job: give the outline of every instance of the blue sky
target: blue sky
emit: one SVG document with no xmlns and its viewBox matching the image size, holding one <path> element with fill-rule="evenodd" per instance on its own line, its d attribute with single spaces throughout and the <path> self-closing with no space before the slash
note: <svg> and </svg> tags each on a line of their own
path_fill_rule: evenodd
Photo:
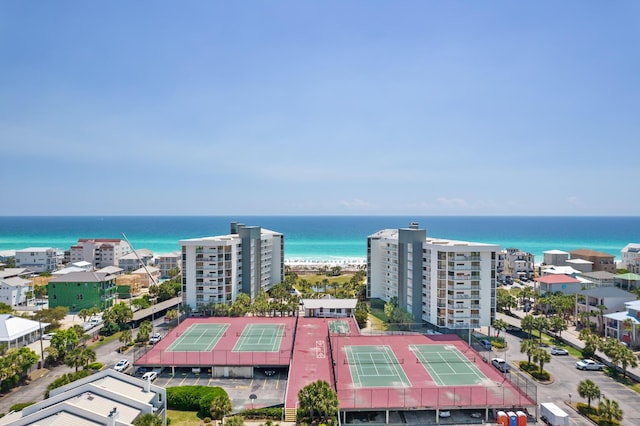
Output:
<svg viewBox="0 0 640 426">
<path fill-rule="evenodd" d="M 98 2 L 76 1 L 34 2 L 7 0 L 0 2 L 0 175 L 4 194 L 0 215 L 615 215 L 639 215 L 640 199 L 636 190 L 640 135 L 640 3 L 633 1 L 504 1 L 120 1 Z"/>
</svg>

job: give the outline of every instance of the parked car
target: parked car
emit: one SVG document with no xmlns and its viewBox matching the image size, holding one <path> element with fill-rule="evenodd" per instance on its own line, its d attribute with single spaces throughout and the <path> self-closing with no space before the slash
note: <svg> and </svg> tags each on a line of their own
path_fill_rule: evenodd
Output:
<svg viewBox="0 0 640 426">
<path fill-rule="evenodd" d="M 158 343 L 161 339 L 162 337 L 160 333 L 153 333 L 150 338 L 149 341 L 150 344 L 154 344 Z"/>
<path fill-rule="evenodd" d="M 601 371 L 605 368 L 604 364 L 595 361 L 590 359 L 583 359 L 577 362 L 576 363 L 576 368 L 580 370 L 594 370 Z"/>
<path fill-rule="evenodd" d="M 508 373 L 510 370 L 510 368 L 505 359 L 499 358 L 494 358 L 490 361 L 492 365 L 499 370 L 504 373 Z"/>
<path fill-rule="evenodd" d="M 550 351 L 551 355 L 569 355 L 569 352 L 565 349 L 557 347 L 552 347 Z"/>
<path fill-rule="evenodd" d="M 154 381 L 157 377 L 158 374 L 154 371 L 148 371 L 150 372 L 146 372 L 142 377 L 142 380 L 149 381 Z"/>
<path fill-rule="evenodd" d="M 276 371 L 274 370 L 265 370 L 264 372 L 266 376 L 271 376 L 275 375 Z"/>
<path fill-rule="evenodd" d="M 447 418 L 451 417 L 451 412 L 447 410 L 443 411 L 440 411 L 439 413 L 439 417 L 443 418 Z"/>
<path fill-rule="evenodd" d="M 125 370 L 129 367 L 130 364 L 128 360 L 126 359 L 122 359 L 118 361 L 118 363 L 114 366 L 114 370 L 121 372 Z"/>
<path fill-rule="evenodd" d="M 51 340 L 54 335 L 56 334 L 54 333 L 47 333 L 42 336 L 43 341 L 44 340 Z"/>
<path fill-rule="evenodd" d="M 143 367 L 138 367 L 134 372 L 134 376 L 138 377 L 142 377 L 146 372 L 147 374 L 147 368 Z"/>
<path fill-rule="evenodd" d="M 490 341 L 486 339 L 485 339 L 481 341 L 481 343 L 487 351 L 492 349 L 492 345 Z"/>
</svg>

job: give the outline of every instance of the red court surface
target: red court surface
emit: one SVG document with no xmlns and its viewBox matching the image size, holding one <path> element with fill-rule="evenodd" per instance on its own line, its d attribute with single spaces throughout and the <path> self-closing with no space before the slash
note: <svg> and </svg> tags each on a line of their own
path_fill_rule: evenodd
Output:
<svg viewBox="0 0 640 426">
<path fill-rule="evenodd" d="M 331 345 L 334 352 L 336 384 L 341 410 L 386 409 L 413 409 L 508 407 L 518 407 L 535 405 L 535 402 L 530 399 L 489 363 L 483 361 L 479 354 L 468 348 L 467 344 L 454 335 L 433 335 L 409 334 L 407 335 L 357 335 L 347 336 L 331 335 Z M 401 367 L 411 383 L 411 387 L 365 387 L 355 388 L 349 366 L 345 361 L 345 346 L 359 346 L 387 345 L 391 347 L 397 359 L 402 361 Z M 427 344 L 453 345 L 474 363 L 487 378 L 485 382 L 476 385 L 438 386 L 410 348 L 411 345 L 429 345 Z"/>
<path fill-rule="evenodd" d="M 189 318 L 185 320 L 168 334 L 150 350 L 133 363 L 137 366 L 165 367 L 220 366 L 289 366 L 295 331 L 296 317 L 240 317 L 236 318 L 224 317 L 214 317 L 212 318 Z M 232 351 L 243 331 L 248 324 L 284 324 L 284 330 L 279 349 L 273 352 L 266 352 Z M 183 352 L 166 350 L 193 324 L 229 324 L 228 329 L 213 348 L 209 351 L 201 351 Z"/>
<path fill-rule="evenodd" d="M 348 321 L 352 334 L 358 334 L 357 326 L 352 318 L 314 318 L 300 317 L 298 323 L 293 358 L 289 375 L 285 404 L 286 408 L 296 408 L 298 400 L 297 396 L 300 389 L 309 384 L 318 380 L 323 380 L 333 385 L 334 384 L 328 336 L 328 325 L 331 320 Z"/>
</svg>

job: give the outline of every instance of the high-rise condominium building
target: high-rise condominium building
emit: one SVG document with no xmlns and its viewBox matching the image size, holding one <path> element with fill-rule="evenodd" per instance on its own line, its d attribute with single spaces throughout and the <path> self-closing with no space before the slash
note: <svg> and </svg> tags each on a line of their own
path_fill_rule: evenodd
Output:
<svg viewBox="0 0 640 426">
<path fill-rule="evenodd" d="M 367 270 L 367 296 L 388 302 L 392 297 L 397 297 L 398 305 L 413 315 L 417 322 L 425 322 L 441 328 L 456 329 L 467 329 L 491 325 L 495 317 L 496 263 L 500 247 L 496 245 L 435 238 L 428 238 L 424 229 L 420 229 L 418 223 L 412 223 L 408 228 L 382 230 L 368 237 Z"/>
<path fill-rule="evenodd" d="M 253 301 L 261 289 L 267 290 L 276 284 L 284 281 L 284 238 L 283 234 L 253 226 L 246 226 L 232 221 L 230 234 L 226 235 L 182 240 L 179 243 L 182 249 L 183 302 L 193 310 L 198 310 L 210 303 L 232 303 L 240 292 L 248 294 Z"/>
</svg>

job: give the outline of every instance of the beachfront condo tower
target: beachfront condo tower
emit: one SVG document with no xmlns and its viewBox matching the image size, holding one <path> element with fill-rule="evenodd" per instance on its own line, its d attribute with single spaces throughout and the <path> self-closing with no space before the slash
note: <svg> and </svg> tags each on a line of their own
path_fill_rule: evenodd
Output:
<svg viewBox="0 0 640 426">
<path fill-rule="evenodd" d="M 248 294 L 253 301 L 261 289 L 268 290 L 274 285 L 284 281 L 284 235 L 256 226 L 247 226 L 232 221 L 230 228 L 230 234 L 226 235 L 182 240 L 179 243 L 182 248 L 183 303 L 195 312 L 201 312 L 203 307 L 211 303 L 232 303 L 240 292 Z"/>
<path fill-rule="evenodd" d="M 368 236 L 367 269 L 367 297 L 387 302 L 396 297 L 398 305 L 412 314 L 417 322 L 427 323 L 440 331 L 475 328 L 491 325 L 495 317 L 496 295 L 496 261 L 501 248 L 496 245 L 427 237 L 426 231 L 412 222 L 408 228 L 382 230 Z"/>
</svg>

